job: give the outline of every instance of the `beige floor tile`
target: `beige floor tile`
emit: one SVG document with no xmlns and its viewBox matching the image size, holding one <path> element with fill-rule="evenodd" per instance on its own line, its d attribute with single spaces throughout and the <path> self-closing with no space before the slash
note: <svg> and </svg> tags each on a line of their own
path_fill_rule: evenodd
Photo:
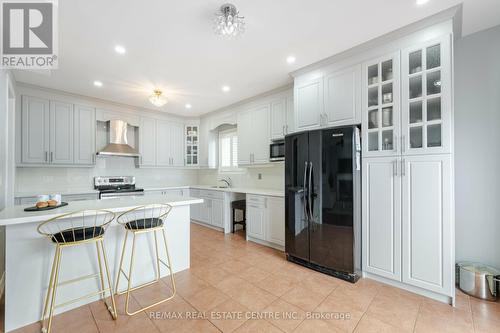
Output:
<svg viewBox="0 0 500 333">
<path fill-rule="evenodd" d="M 254 284 L 268 277 L 271 273 L 267 271 L 254 266 L 250 266 L 238 273 L 236 275 Z"/>
<path fill-rule="evenodd" d="M 230 299 L 209 310 L 209 320 L 220 330 L 225 333 L 232 332 L 243 324 L 247 319 L 249 310 L 245 307 L 239 303 L 234 300 Z"/>
<path fill-rule="evenodd" d="M 426 300 L 421 304 L 419 313 L 416 322 L 414 331 L 419 333 L 432 332 L 453 333 L 470 332 L 474 331 L 472 320 L 472 314 L 467 311 L 458 310 L 450 305 L 431 300 Z"/>
<path fill-rule="evenodd" d="M 324 321 L 320 320 L 304 320 L 297 328 L 294 332 L 295 333 L 344 333 L 343 329 L 337 328 Z"/>
<path fill-rule="evenodd" d="M 322 320 L 334 329 L 346 332 L 352 332 L 364 314 L 354 303 L 339 300 L 333 293 L 325 299 L 314 311 L 314 313 L 326 315 L 329 315 L 329 318 Z"/>
<path fill-rule="evenodd" d="M 471 309 L 470 302 L 470 298 L 468 295 L 462 294 L 456 294 L 455 302 L 455 306 L 457 309 L 469 312 L 473 311 Z"/>
<path fill-rule="evenodd" d="M 131 296 L 135 299 L 140 307 L 145 307 L 171 296 L 173 292 L 161 279 L 159 282 L 143 288 L 135 290 L 131 292 Z M 139 307 L 134 307 L 132 303 L 129 306 L 129 311 L 132 312 L 136 311 Z"/>
<path fill-rule="evenodd" d="M 252 311 L 261 311 L 275 300 L 277 299 L 277 297 L 266 291 L 251 284 L 242 285 L 239 289 L 234 289 L 229 291 L 230 297 L 237 301 Z"/>
<path fill-rule="evenodd" d="M 342 284 L 334 290 L 329 296 L 334 302 L 338 303 L 342 303 L 348 305 L 348 306 L 363 312 L 367 309 L 370 304 L 375 297 L 377 291 L 363 287 L 355 287 L 348 285 Z"/>
<path fill-rule="evenodd" d="M 357 333 L 401 333 L 403 329 L 388 324 L 378 319 L 365 314 L 360 321 L 353 332 Z"/>
<path fill-rule="evenodd" d="M 116 306 L 118 315 L 116 320 L 113 320 L 103 301 L 97 301 L 90 304 L 90 308 L 99 330 L 102 333 L 106 332 L 134 333 L 139 331 L 142 333 L 157 333 L 159 331 L 154 325 L 145 312 L 141 312 L 133 316 L 126 315 L 125 306 L 126 296 L 124 295 L 115 297 Z M 132 311 L 139 308 L 137 301 L 132 297 L 130 297 L 129 306 L 130 311 Z M 111 303 L 108 297 L 108 304 L 112 304 Z"/>
<path fill-rule="evenodd" d="M 285 300 L 278 299 L 266 308 L 262 312 L 270 314 L 269 322 L 280 329 L 285 332 L 292 332 L 305 318 L 305 311 L 298 307 L 284 301 Z"/>
<path fill-rule="evenodd" d="M 314 273 L 309 276 L 300 282 L 300 286 L 301 285 L 308 289 L 323 295 L 329 295 L 333 290 L 339 286 L 339 280 L 333 277 L 320 273 Z"/>
<path fill-rule="evenodd" d="M 380 293 L 382 294 L 377 295 L 370 304 L 366 313 L 372 317 L 376 318 L 388 324 L 398 327 L 403 330 L 407 331 L 411 331 L 414 327 L 417 317 L 420 305 L 420 301 L 416 300 L 411 300 L 407 298 L 399 298 L 391 295 Z"/>
<path fill-rule="evenodd" d="M 312 311 L 324 300 L 326 296 L 305 288 L 299 285 L 297 285 L 281 297 L 285 301 L 294 305 L 306 311 Z"/>
<path fill-rule="evenodd" d="M 189 275 L 183 279 L 175 281 L 177 293 L 184 297 L 188 297 L 193 295 L 205 288 L 209 286 L 208 282 L 205 281 L 194 275 Z"/>
<path fill-rule="evenodd" d="M 232 259 L 232 260 L 225 261 L 223 265 L 224 269 L 225 270 L 233 274 L 238 274 L 248 268 L 249 266 L 248 264 L 242 261 L 236 259 Z"/>
<path fill-rule="evenodd" d="M 472 311 L 475 317 L 481 317 L 481 318 L 497 320 L 500 318 L 500 303 L 496 302 L 489 302 L 470 297 L 470 303 Z"/>
<path fill-rule="evenodd" d="M 255 285 L 271 293 L 276 296 L 280 297 L 295 287 L 297 285 L 292 280 L 278 276 L 273 273 L 266 278 L 254 284 Z"/>
<path fill-rule="evenodd" d="M 52 333 L 65 332 L 97 333 L 99 332 L 98 328 L 93 318 L 92 313 L 89 306 L 85 305 L 76 309 L 65 312 L 59 315 L 53 319 L 52 328 Z"/>
<path fill-rule="evenodd" d="M 216 286 L 219 289 L 223 292 L 231 296 L 241 288 L 241 286 L 244 286 L 249 284 L 249 282 L 245 280 L 234 275 L 229 275 L 221 280 Z"/>
<path fill-rule="evenodd" d="M 498 320 L 482 318 L 483 317 L 473 317 L 473 321 L 474 327 L 476 333 L 500 333 L 500 317 Z"/>
<path fill-rule="evenodd" d="M 193 307 L 202 312 L 206 312 L 211 309 L 223 302 L 229 299 L 229 296 L 228 296 L 218 289 L 214 287 L 209 286 L 194 294 L 189 296 L 185 298 Z"/>
<path fill-rule="evenodd" d="M 282 333 L 282 331 L 268 322 L 264 320 L 248 320 L 242 325 L 233 332 L 242 333 Z"/>
</svg>

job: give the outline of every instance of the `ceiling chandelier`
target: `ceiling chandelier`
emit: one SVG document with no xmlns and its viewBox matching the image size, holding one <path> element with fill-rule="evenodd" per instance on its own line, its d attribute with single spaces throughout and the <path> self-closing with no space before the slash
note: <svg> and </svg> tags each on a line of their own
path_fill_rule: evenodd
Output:
<svg viewBox="0 0 500 333">
<path fill-rule="evenodd" d="M 166 97 L 162 95 L 162 91 L 158 89 L 157 88 L 149 98 L 149 101 L 154 105 L 158 107 L 160 107 L 166 104 L 167 102 L 167 101 Z"/>
<path fill-rule="evenodd" d="M 223 36 L 228 38 L 235 37 L 243 33 L 245 29 L 244 17 L 239 16 L 239 12 L 233 4 L 227 3 L 221 6 L 219 10 L 216 14 L 216 18 L 214 21 L 214 27 L 215 33 Z"/>
</svg>

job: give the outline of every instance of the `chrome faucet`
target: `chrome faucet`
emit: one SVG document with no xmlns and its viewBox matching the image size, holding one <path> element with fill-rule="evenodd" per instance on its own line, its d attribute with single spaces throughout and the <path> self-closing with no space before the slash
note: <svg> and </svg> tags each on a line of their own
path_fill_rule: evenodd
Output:
<svg viewBox="0 0 500 333">
<path fill-rule="evenodd" d="M 224 178 L 219 179 L 219 182 L 223 182 L 226 183 L 227 187 L 230 188 L 231 186 L 231 178 L 229 177 L 226 178 L 228 179 Z"/>
</svg>

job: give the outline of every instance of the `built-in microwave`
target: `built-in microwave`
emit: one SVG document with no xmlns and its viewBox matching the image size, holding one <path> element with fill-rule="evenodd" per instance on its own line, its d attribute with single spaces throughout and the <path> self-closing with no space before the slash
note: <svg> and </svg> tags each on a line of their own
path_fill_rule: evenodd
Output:
<svg viewBox="0 0 500 333">
<path fill-rule="evenodd" d="M 285 144 L 284 140 L 279 140 L 281 141 L 276 141 L 271 143 L 270 146 L 270 160 L 271 162 L 284 161 L 285 157 Z"/>
</svg>

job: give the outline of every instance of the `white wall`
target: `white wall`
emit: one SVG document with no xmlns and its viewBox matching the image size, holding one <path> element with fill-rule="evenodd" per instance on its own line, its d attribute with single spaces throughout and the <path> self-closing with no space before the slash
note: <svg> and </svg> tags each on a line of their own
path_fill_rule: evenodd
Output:
<svg viewBox="0 0 500 333">
<path fill-rule="evenodd" d="M 8 97 L 7 82 L 7 70 L 0 70 L 0 211 L 5 207 L 5 202 L 7 181 L 6 176 L 7 178 L 7 135 L 8 131 L 7 124 Z"/>
<path fill-rule="evenodd" d="M 500 252 L 499 248 L 500 230 L 500 69 L 500 26 L 474 34 L 457 41 L 455 45 L 455 150 L 456 242 L 456 260 L 475 260 L 500 268 Z"/>
<path fill-rule="evenodd" d="M 201 185 L 217 185 L 217 179 L 231 177 L 233 187 L 259 188 L 281 190 L 284 188 L 284 163 L 278 163 L 276 164 L 272 164 L 268 166 L 244 168 L 240 172 L 234 173 L 219 173 L 218 170 L 200 170 L 198 180 Z M 259 174 L 261 175 L 261 179 L 259 179 Z"/>
</svg>

